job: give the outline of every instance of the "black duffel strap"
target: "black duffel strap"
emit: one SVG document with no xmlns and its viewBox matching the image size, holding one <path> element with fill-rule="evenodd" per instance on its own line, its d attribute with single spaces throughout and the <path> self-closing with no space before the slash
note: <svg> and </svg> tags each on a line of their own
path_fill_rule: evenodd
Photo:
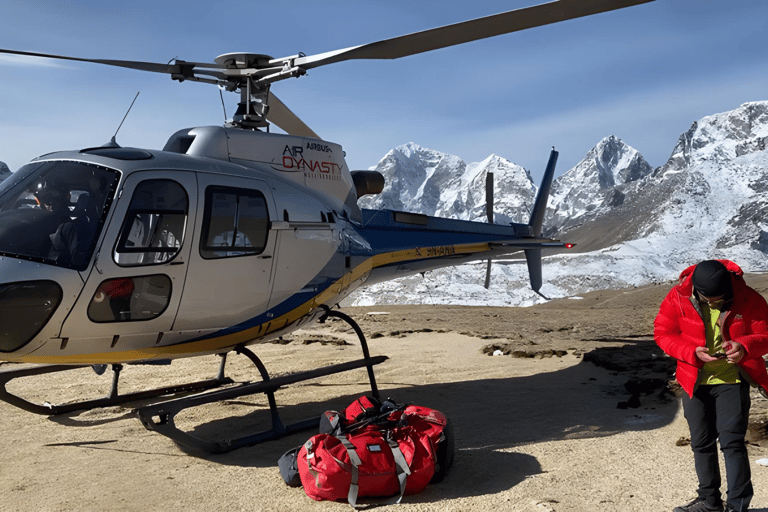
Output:
<svg viewBox="0 0 768 512">
<path fill-rule="evenodd" d="M 410 469 L 398 444 L 387 432 L 386 435 L 386 441 L 392 452 L 396 466 L 396 472 L 400 486 L 400 491 L 398 495 L 382 503 L 383 505 L 398 504 L 401 500 L 404 494 L 407 476 L 410 475 Z M 359 467 L 362 462 L 356 451 L 355 446 L 348 440 L 346 436 L 338 436 L 338 438 L 346 449 L 352 464 L 351 479 L 350 488 L 348 494 L 348 501 L 351 506 L 358 508 L 357 501 L 359 489 Z"/>
</svg>

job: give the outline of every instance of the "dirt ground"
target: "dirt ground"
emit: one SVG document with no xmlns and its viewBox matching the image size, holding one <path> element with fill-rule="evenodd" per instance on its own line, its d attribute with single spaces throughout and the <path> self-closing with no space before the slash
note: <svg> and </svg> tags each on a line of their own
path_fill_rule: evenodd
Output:
<svg viewBox="0 0 768 512">
<path fill-rule="evenodd" d="M 416 511 L 667 511 L 694 498 L 696 483 L 686 424 L 673 388 L 668 387 L 674 365 L 652 343 L 652 324 L 660 302 L 672 283 L 639 288 L 598 292 L 528 308 L 419 306 L 388 306 L 342 309 L 359 323 L 366 334 L 372 355 L 389 356 L 375 371 L 381 396 L 439 409 L 452 419 L 456 435 L 456 459 L 446 480 L 383 510 Z M 150 401 L 51 417 L 39 416 L 0 402 L 0 510 L 5 511 L 323 511 L 351 509 L 347 503 L 314 502 L 299 488 L 286 487 L 279 474 L 276 460 L 287 450 L 304 442 L 313 432 L 304 432 L 220 455 L 198 455 L 143 427 L 133 411 Z M 316 328 L 295 333 L 281 343 L 252 346 L 273 377 L 360 358 L 360 345 L 353 331 L 342 321 L 330 320 Z M 207 440 L 234 438 L 269 427 L 267 398 L 259 393 L 185 410 L 176 417 L 177 426 Z M 366 370 L 356 370 L 284 387 L 275 394 L 286 424 L 344 406 L 369 389 Z M 103 395 L 109 388 L 111 371 L 101 376 L 87 368 L 49 375 L 15 379 L 7 389 L 32 401 L 57 403 Z M 121 393 L 216 376 L 218 356 L 174 362 L 171 366 L 127 366 L 121 374 Z M 764 441 L 768 402 L 754 392 L 749 447 L 756 493 L 752 509 L 768 511 L 768 468 L 756 462 L 768 457 L 768 441 Z M 257 371 L 246 357 L 231 355 L 226 373 L 237 382 L 260 380 Z M 748 275 L 748 284 L 768 294 L 768 275 Z M 0 370 L 17 368 L 3 363 Z"/>
</svg>

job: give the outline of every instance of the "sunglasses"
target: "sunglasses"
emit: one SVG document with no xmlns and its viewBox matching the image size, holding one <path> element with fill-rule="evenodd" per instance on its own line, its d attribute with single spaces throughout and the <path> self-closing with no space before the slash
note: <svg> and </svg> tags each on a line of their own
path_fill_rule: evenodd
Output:
<svg viewBox="0 0 768 512">
<path fill-rule="evenodd" d="M 709 306 L 718 305 L 724 303 L 724 295 L 709 297 L 704 295 L 697 291 L 698 300 L 701 302 L 706 302 Z"/>
</svg>

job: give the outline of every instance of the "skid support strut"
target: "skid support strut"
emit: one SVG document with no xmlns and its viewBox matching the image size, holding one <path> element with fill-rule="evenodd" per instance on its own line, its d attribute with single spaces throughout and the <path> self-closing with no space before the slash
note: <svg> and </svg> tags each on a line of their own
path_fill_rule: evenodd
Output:
<svg viewBox="0 0 768 512">
<path fill-rule="evenodd" d="M 364 358 L 297 373 L 271 378 L 261 360 L 252 352 L 244 347 L 238 347 L 237 352 L 246 356 L 255 364 L 261 374 L 262 382 L 245 383 L 230 387 L 172 400 L 140 408 L 135 411 L 145 427 L 168 437 L 180 444 L 199 452 L 221 453 L 275 439 L 303 430 L 317 427 L 319 423 L 319 416 L 285 426 L 281 420 L 274 395 L 275 391 L 286 385 L 365 367 L 367 368 L 372 394 L 379 399 L 378 390 L 374 379 L 373 366 L 386 360 L 387 356 L 370 356 L 366 340 L 359 326 L 349 317 L 342 313 L 327 310 L 321 320 L 326 316 L 334 316 L 342 319 L 351 325 L 359 337 L 363 350 Z M 174 417 L 183 409 L 258 393 L 266 393 L 269 402 L 272 426 L 267 430 L 235 439 L 227 439 L 219 441 L 206 440 L 179 429 L 174 422 Z"/>
</svg>

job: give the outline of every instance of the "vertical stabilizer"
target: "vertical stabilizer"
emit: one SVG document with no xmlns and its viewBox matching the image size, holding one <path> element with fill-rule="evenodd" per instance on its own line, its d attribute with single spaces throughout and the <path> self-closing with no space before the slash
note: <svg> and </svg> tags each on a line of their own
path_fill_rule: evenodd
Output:
<svg viewBox="0 0 768 512">
<path fill-rule="evenodd" d="M 532 228 L 532 233 L 536 238 L 541 236 L 543 220 L 547 205 L 556 164 L 558 156 L 558 152 L 553 148 L 540 186 L 538 192 L 530 218 L 529 224 Z"/>
<path fill-rule="evenodd" d="M 548 201 L 558 154 L 553 148 L 534 204 L 529 223 L 532 236 L 541 238 L 543 221 Z M 542 284 L 542 253 L 541 249 L 526 249 L 525 253 L 530 279 L 532 289 L 538 294 Z"/>
<path fill-rule="evenodd" d="M 542 249 L 525 249 L 525 254 L 530 278 L 531 288 L 537 293 L 541 294 L 539 291 L 542 285 Z"/>
</svg>

